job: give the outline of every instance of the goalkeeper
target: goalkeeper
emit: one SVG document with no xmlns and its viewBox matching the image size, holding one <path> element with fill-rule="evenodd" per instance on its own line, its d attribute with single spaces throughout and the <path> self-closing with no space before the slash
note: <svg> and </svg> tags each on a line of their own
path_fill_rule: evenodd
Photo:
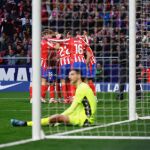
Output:
<svg viewBox="0 0 150 150">
<path fill-rule="evenodd" d="M 74 99 L 71 105 L 67 110 L 60 114 L 56 114 L 46 118 L 42 118 L 41 121 L 41 125 L 44 126 L 51 124 L 59 123 L 63 123 L 65 125 L 71 125 L 84 126 L 88 126 L 94 124 L 95 120 L 96 109 L 96 102 L 94 94 L 92 90 L 86 83 L 82 82 L 80 69 L 79 70 L 74 69 L 69 72 L 69 77 L 71 84 L 73 84 L 77 87 Z M 11 119 L 11 124 L 14 126 L 32 126 L 34 122 L 30 121 L 22 121 L 14 119 Z"/>
</svg>

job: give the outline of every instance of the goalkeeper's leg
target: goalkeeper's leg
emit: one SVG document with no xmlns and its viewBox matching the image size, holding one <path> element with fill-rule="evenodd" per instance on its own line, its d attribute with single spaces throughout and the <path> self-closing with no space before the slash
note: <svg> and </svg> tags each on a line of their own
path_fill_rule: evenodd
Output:
<svg viewBox="0 0 150 150">
<path fill-rule="evenodd" d="M 42 126 L 46 126 L 50 124 L 60 123 L 69 124 L 70 122 L 69 117 L 67 116 L 62 115 L 58 114 L 45 118 L 42 118 L 41 120 L 41 124 Z M 11 122 L 12 126 L 32 126 L 33 124 L 33 122 L 31 121 L 23 121 L 15 119 L 11 119 Z"/>
</svg>

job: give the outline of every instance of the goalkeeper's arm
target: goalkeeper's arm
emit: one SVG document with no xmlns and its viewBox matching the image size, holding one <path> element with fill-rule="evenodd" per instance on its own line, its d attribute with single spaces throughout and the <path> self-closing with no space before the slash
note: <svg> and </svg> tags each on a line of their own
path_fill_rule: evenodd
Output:
<svg viewBox="0 0 150 150">
<path fill-rule="evenodd" d="M 61 114 L 67 116 L 73 112 L 74 112 L 74 111 L 78 106 L 78 102 L 75 100 L 74 100 L 70 107 Z"/>
</svg>

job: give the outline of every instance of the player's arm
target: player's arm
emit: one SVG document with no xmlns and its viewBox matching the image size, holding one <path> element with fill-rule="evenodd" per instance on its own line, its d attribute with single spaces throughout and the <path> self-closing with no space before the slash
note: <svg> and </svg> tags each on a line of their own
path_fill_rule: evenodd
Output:
<svg viewBox="0 0 150 150">
<path fill-rule="evenodd" d="M 48 41 L 55 42 L 61 42 L 59 43 L 63 42 L 67 42 L 71 39 L 69 38 L 67 39 L 48 39 Z"/>
<path fill-rule="evenodd" d="M 58 43 L 58 42 L 54 44 L 52 41 L 47 41 L 47 43 L 50 49 L 53 49 L 58 50 L 60 47 L 60 43 Z"/>
<path fill-rule="evenodd" d="M 60 43 L 56 43 L 54 47 L 55 50 L 59 50 L 60 46 Z"/>
<path fill-rule="evenodd" d="M 80 87 L 80 88 L 76 90 L 76 92 L 73 102 L 69 108 L 64 112 L 63 111 L 62 115 L 68 115 L 75 111 L 75 110 L 82 101 L 85 96 L 84 89 L 85 88 Z"/>
<path fill-rule="evenodd" d="M 88 43 L 81 38 L 82 41 L 84 45 L 86 52 L 86 64 L 88 65 L 90 61 L 90 57 L 92 56 L 90 52 L 91 51 L 92 51 L 90 47 L 89 48 L 89 43 Z"/>
<path fill-rule="evenodd" d="M 73 111 L 74 113 L 74 111 L 78 106 L 78 102 L 74 100 L 71 105 L 67 110 L 62 113 L 62 115 L 68 115 L 72 113 Z"/>
<path fill-rule="evenodd" d="M 86 64 L 88 65 L 90 61 L 90 57 L 92 56 L 88 49 L 90 49 L 90 47 L 87 47 L 86 56 Z"/>
</svg>

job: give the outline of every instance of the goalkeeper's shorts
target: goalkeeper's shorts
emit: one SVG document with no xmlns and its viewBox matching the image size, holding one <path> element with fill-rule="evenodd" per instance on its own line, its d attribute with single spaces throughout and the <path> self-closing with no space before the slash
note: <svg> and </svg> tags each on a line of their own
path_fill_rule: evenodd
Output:
<svg viewBox="0 0 150 150">
<path fill-rule="evenodd" d="M 70 124 L 74 126 L 85 126 L 90 125 L 90 121 L 89 123 L 88 118 L 85 114 L 76 115 L 72 114 L 68 116 L 70 121 Z"/>
</svg>

